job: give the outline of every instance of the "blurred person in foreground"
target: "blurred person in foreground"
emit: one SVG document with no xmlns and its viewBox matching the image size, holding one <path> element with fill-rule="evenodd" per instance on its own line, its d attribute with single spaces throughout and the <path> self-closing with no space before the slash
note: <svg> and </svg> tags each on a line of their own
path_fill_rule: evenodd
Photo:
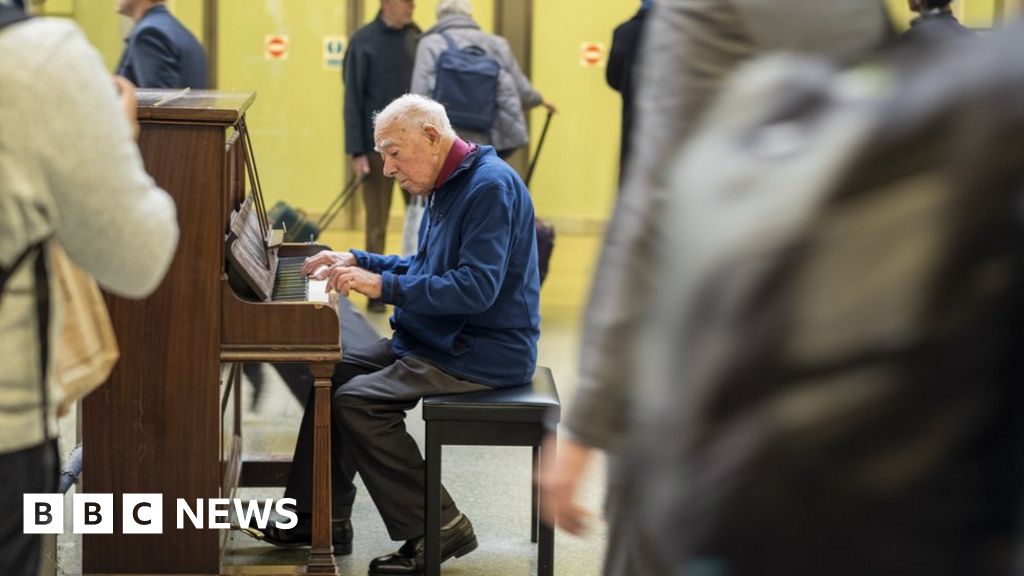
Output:
<svg viewBox="0 0 1024 576">
<path fill-rule="evenodd" d="M 168 11 L 163 0 L 117 0 L 117 12 L 134 21 L 134 26 L 125 42 L 125 47 L 116 70 L 118 75 L 124 76 L 139 88 L 185 88 L 202 89 L 207 87 L 207 71 L 205 51 L 195 36 Z"/>
<path fill-rule="evenodd" d="M 418 447 L 404 426 L 405 415 L 426 395 L 461 393 L 527 384 L 533 378 L 540 332 L 539 285 L 533 204 L 523 181 L 489 146 L 475 146 L 457 137 L 441 104 L 422 96 L 409 94 L 396 99 L 375 117 L 375 143 L 382 157 L 384 176 L 396 179 L 405 191 L 428 199 L 422 238 L 417 254 L 407 257 L 377 255 L 354 249 L 346 252 L 325 251 L 307 259 L 302 272 L 327 279 L 330 287 L 346 296 L 354 292 L 394 305 L 392 336 L 360 349 L 347 349 L 333 376 L 333 532 L 339 553 L 352 550 L 351 510 L 356 494 L 354 475 L 359 473 L 392 539 L 406 541 L 396 552 L 372 560 L 369 574 L 419 574 L 424 570 L 423 543 L 425 512 L 424 462 Z M 276 518 L 265 532 L 265 540 L 278 545 L 310 545 L 314 395 L 310 396 L 301 426 L 285 497 L 295 498 L 300 522 L 292 529 L 281 529 Z M 441 561 L 466 554 L 478 547 L 472 525 L 445 490 L 441 492 Z"/>
<path fill-rule="evenodd" d="M 820 58 L 779 55 L 757 61 L 732 79 L 701 127 L 667 169 L 673 192 L 663 212 L 671 226 L 658 238 L 657 261 L 671 264 L 655 280 L 652 307 L 639 340 L 641 364 L 630 445 L 623 450 L 638 484 L 638 509 L 674 574 L 881 576 L 1003 576 L 1023 573 L 1015 564 L 1024 538 L 1024 406 L 1022 336 L 1024 329 L 1024 163 L 1019 159 L 1024 130 L 1024 38 L 1019 26 L 979 41 L 967 37 L 940 43 L 899 43 L 848 69 Z"/>
<path fill-rule="evenodd" d="M 147 176 L 135 141 L 135 89 L 124 79 L 112 80 L 99 55 L 73 23 L 65 19 L 29 18 L 0 29 L 0 49 L 8 63 L 0 68 L 0 265 L 10 273 L 0 297 L 0 348 L 9 352 L 0 361 L 0 507 L 7 512 L 0 521 L 0 574 L 7 576 L 36 576 L 41 544 L 39 535 L 24 533 L 21 514 L 23 493 L 55 492 L 59 467 L 55 437 L 54 391 L 49 390 L 54 359 L 49 346 L 41 347 L 41 327 L 53 337 L 59 329 L 61 309 L 54 277 L 46 272 L 47 240 L 56 238 L 74 263 L 90 273 L 104 289 L 120 296 L 142 298 L 157 288 L 173 258 L 178 232 L 174 202 Z M 0 0 L 0 18 L 17 16 L 14 7 Z M 49 328 L 39 326 L 43 317 L 49 317 Z"/>
<path fill-rule="evenodd" d="M 623 439 L 635 425 L 630 419 L 635 383 L 643 372 L 637 361 L 637 339 L 651 299 L 637 295 L 651 294 L 662 263 L 655 261 L 656 240 L 670 223 L 660 220 L 670 191 L 666 181 L 666 167 L 696 127 L 725 79 L 741 64 L 755 56 L 774 51 L 793 51 L 847 58 L 880 45 L 893 32 L 882 1 L 834 0 L 825 3 L 796 0 L 668 0 L 655 3 L 645 34 L 638 78 L 636 142 L 618 202 L 608 229 L 586 313 L 581 354 L 579 389 L 570 403 L 556 462 L 546 462 L 540 475 L 545 519 L 575 534 L 585 529 L 590 513 L 575 502 L 576 491 L 595 449 L 610 453 L 608 488 L 605 512 L 609 528 L 605 574 L 667 574 L 663 559 L 645 532 L 651 529 L 636 522 L 635 479 L 621 460 Z"/>
</svg>

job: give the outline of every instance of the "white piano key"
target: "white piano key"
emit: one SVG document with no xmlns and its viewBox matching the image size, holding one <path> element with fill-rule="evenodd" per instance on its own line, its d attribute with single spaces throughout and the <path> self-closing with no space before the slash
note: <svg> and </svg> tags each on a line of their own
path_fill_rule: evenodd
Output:
<svg viewBox="0 0 1024 576">
<path fill-rule="evenodd" d="M 328 303 L 328 296 L 326 291 L 327 281 L 325 280 L 319 280 L 309 279 L 307 293 L 309 302 L 317 302 Z"/>
</svg>

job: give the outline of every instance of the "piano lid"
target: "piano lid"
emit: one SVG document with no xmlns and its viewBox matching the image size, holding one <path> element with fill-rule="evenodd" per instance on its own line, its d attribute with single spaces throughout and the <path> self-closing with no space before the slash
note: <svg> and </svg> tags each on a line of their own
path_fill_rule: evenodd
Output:
<svg viewBox="0 0 1024 576">
<path fill-rule="evenodd" d="M 137 89 L 138 107 L 137 112 L 139 121 L 185 121 L 201 123 L 206 122 L 217 124 L 234 124 L 242 117 L 255 98 L 255 92 L 232 92 L 213 90 L 145 89 Z"/>
</svg>

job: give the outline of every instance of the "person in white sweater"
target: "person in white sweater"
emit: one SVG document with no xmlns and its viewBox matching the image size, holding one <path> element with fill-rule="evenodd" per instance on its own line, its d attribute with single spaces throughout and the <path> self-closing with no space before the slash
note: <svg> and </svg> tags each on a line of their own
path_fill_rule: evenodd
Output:
<svg viewBox="0 0 1024 576">
<path fill-rule="evenodd" d="M 33 251 L 15 267 L 24 252 L 52 238 L 60 242 L 70 259 L 93 276 L 104 289 L 120 296 L 142 298 L 156 289 L 169 267 L 177 245 L 178 231 L 174 201 L 146 174 L 134 137 L 135 89 L 126 80 L 112 80 L 99 55 L 71 21 L 33 17 L 0 29 L 0 49 L 5 63 L 0 68 L 0 268 L 10 272 L 0 298 L 0 390 L 0 509 L 8 512 L 0 518 L 0 574 L 7 576 L 36 575 L 40 552 L 39 536 L 22 533 L 22 494 L 56 491 L 57 464 L 53 405 L 44 406 L 35 278 L 36 260 L 47 251 Z M 60 323 L 60 302 L 51 297 L 50 342 Z M 0 14 L 13 14 L 9 0 L 0 0 Z M 52 274 L 48 293 L 55 294 Z M 47 353 L 50 368 L 54 355 Z"/>
</svg>

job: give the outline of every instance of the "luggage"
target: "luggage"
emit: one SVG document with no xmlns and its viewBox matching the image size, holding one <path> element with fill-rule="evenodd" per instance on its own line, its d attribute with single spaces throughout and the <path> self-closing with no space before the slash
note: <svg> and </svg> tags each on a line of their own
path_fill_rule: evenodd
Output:
<svg viewBox="0 0 1024 576">
<path fill-rule="evenodd" d="M 554 246 L 555 232 L 554 226 L 538 218 L 535 221 L 538 255 L 538 267 L 542 285 L 548 273 L 550 261 Z"/>
<path fill-rule="evenodd" d="M 537 217 L 535 219 L 538 254 L 538 264 L 541 286 L 546 278 L 549 268 L 550 259 L 554 248 L 555 232 L 554 226 Z M 527 189 L 543 146 L 553 113 L 549 110 L 547 114 L 538 145 L 528 169 L 526 180 Z"/>
<path fill-rule="evenodd" d="M 497 100 L 501 65 L 497 60 L 487 55 L 482 48 L 472 45 L 460 48 L 452 37 L 446 32 L 441 32 L 449 47 L 440 54 L 437 62 L 436 79 L 433 99 L 445 106 L 448 116 L 453 127 L 488 134 L 492 127 L 498 112 Z"/>
<path fill-rule="evenodd" d="M 364 178 L 353 175 L 346 184 L 342 191 L 337 195 L 316 223 L 312 222 L 304 210 L 294 208 L 283 201 L 278 201 L 268 213 L 268 217 L 274 229 L 283 226 L 285 231 L 284 240 L 288 242 L 306 242 L 315 241 L 319 235 L 333 220 L 353 197 L 355 191 L 362 182 Z"/>
</svg>

